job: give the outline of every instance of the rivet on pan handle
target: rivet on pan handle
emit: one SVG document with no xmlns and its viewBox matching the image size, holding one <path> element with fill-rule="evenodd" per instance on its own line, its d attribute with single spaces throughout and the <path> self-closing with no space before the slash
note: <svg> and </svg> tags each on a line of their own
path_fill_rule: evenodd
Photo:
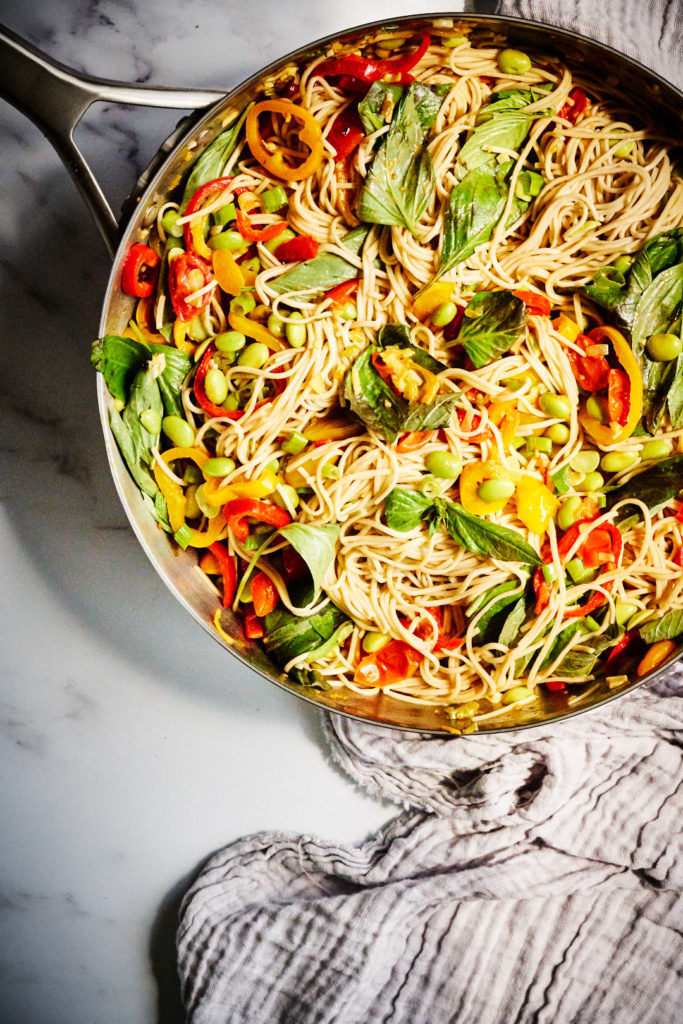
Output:
<svg viewBox="0 0 683 1024">
<path fill-rule="evenodd" d="M 118 247 L 119 226 L 110 206 L 90 168 L 73 140 L 73 131 L 83 115 L 92 103 L 102 101 L 178 109 L 195 109 L 213 105 L 223 98 L 223 92 L 204 90 L 164 88 L 142 85 L 124 84 L 76 73 L 29 45 L 4 26 L 0 25 L 0 95 L 32 120 L 53 145 L 83 196 L 112 256 Z"/>
</svg>

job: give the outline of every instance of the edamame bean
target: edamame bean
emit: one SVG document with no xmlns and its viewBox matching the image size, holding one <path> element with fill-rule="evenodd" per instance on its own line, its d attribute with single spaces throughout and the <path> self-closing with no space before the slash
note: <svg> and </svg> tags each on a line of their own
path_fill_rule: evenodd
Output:
<svg viewBox="0 0 683 1024">
<path fill-rule="evenodd" d="M 653 360 L 665 362 L 670 361 L 677 358 L 683 350 L 683 341 L 676 335 L 669 333 L 653 334 L 647 341 L 646 345 L 647 353 Z"/>
<path fill-rule="evenodd" d="M 182 447 L 190 447 L 194 444 L 195 436 L 195 432 L 188 422 L 180 417 L 175 415 L 168 415 L 163 418 L 162 423 L 162 429 L 164 433 L 175 446 Z"/>
<path fill-rule="evenodd" d="M 613 155 L 618 158 L 621 159 L 628 157 L 632 153 L 634 146 L 634 142 L 631 140 L 623 143 L 614 150 Z M 618 141 L 618 135 L 610 139 L 611 144 Z"/>
<path fill-rule="evenodd" d="M 484 503 L 495 503 L 511 497 L 515 490 L 515 485 L 513 481 L 502 479 L 491 479 L 483 482 L 477 489 L 477 495 Z"/>
<path fill-rule="evenodd" d="M 204 515 L 208 518 L 214 518 L 221 510 L 221 506 L 211 504 L 207 499 L 205 492 L 205 485 L 202 484 L 197 487 L 195 494 L 195 499 L 197 504 L 203 515 Z"/>
<path fill-rule="evenodd" d="M 618 625 L 625 625 L 634 614 L 638 611 L 638 607 L 636 604 L 629 602 L 621 602 L 617 601 L 615 604 L 615 620 Z"/>
<path fill-rule="evenodd" d="M 578 453 L 570 462 L 570 466 L 575 472 L 585 474 L 596 470 L 600 461 L 600 457 L 598 452 L 594 450 L 586 450 Z"/>
<path fill-rule="evenodd" d="M 514 49 L 505 49 L 499 52 L 497 59 L 498 66 L 501 72 L 512 75 L 520 75 L 529 71 L 532 66 L 531 60 L 527 54 L 521 51 Z"/>
<path fill-rule="evenodd" d="M 590 472 L 585 475 L 581 485 L 581 490 L 589 492 L 600 491 L 604 485 L 604 477 L 598 472 Z"/>
<path fill-rule="evenodd" d="M 233 392 L 229 394 L 223 404 L 224 408 L 229 411 L 236 411 L 239 407 L 239 399 L 237 394 Z"/>
<path fill-rule="evenodd" d="M 239 232 L 233 229 L 230 229 L 213 236 L 209 242 L 209 246 L 214 249 L 225 248 L 234 252 L 247 248 L 248 243 Z"/>
<path fill-rule="evenodd" d="M 444 47 L 451 48 L 455 48 L 467 42 L 466 36 L 455 36 L 442 38 L 441 42 Z"/>
<path fill-rule="evenodd" d="M 502 699 L 502 705 L 509 705 L 517 702 L 523 699 L 529 698 L 535 696 L 532 690 L 525 686 L 515 686 L 503 694 Z"/>
<path fill-rule="evenodd" d="M 633 466 L 639 461 L 639 457 L 636 453 L 616 452 L 611 452 L 604 455 L 601 460 L 600 465 L 604 471 L 612 473 L 617 473 L 627 469 Z"/>
<path fill-rule="evenodd" d="M 277 338 L 281 338 L 285 333 L 285 324 L 281 318 L 274 313 L 271 313 L 268 318 L 267 325 L 268 330 Z"/>
<path fill-rule="evenodd" d="M 246 347 L 237 360 L 238 365 L 251 368 L 260 368 L 265 364 L 269 357 L 270 353 L 268 348 L 265 344 L 258 342 L 254 342 Z"/>
<path fill-rule="evenodd" d="M 206 395 L 210 402 L 217 406 L 222 405 L 226 398 L 228 393 L 228 383 L 224 373 L 219 368 L 210 368 L 207 373 L 204 382 L 204 388 Z"/>
<path fill-rule="evenodd" d="M 256 301 L 252 292 L 245 290 L 233 298 L 230 303 L 230 311 L 240 315 L 245 316 L 252 312 L 256 306 Z"/>
<path fill-rule="evenodd" d="M 450 323 L 455 317 L 457 313 L 457 307 L 455 303 L 450 300 L 439 305 L 434 311 L 431 317 L 432 324 L 437 327 L 443 327 Z"/>
<path fill-rule="evenodd" d="M 666 458 L 671 452 L 671 447 L 668 441 L 662 439 L 649 441 L 644 443 L 641 449 L 641 458 L 645 461 Z"/>
<path fill-rule="evenodd" d="M 454 479 L 458 477 L 462 470 L 462 463 L 458 457 L 448 451 L 436 451 L 428 454 L 425 460 L 425 465 L 429 473 L 436 477 L 447 479 Z"/>
<path fill-rule="evenodd" d="M 157 410 L 153 409 L 145 409 L 140 415 L 140 421 L 143 427 L 151 434 L 155 435 L 159 433 L 161 429 L 162 419 L 161 413 Z"/>
<path fill-rule="evenodd" d="M 546 429 L 545 434 L 554 444 L 563 445 L 570 439 L 570 428 L 563 423 L 557 423 Z"/>
<path fill-rule="evenodd" d="M 296 311 L 291 314 L 289 319 L 294 322 L 288 322 L 286 325 L 286 336 L 289 343 L 293 348 L 299 348 L 305 345 L 307 338 L 307 326 L 297 322 L 303 319 L 302 314 Z"/>
<path fill-rule="evenodd" d="M 342 319 L 351 320 L 356 319 L 358 314 L 356 303 L 349 301 L 339 310 L 339 315 Z"/>
<path fill-rule="evenodd" d="M 227 476 L 234 472 L 236 465 L 234 459 L 227 457 L 215 457 L 207 460 L 203 467 L 203 472 L 205 477 L 213 477 L 222 478 Z"/>
<path fill-rule="evenodd" d="M 609 415 L 607 409 L 606 401 L 599 396 L 591 395 L 586 402 L 586 412 L 594 419 L 601 423 L 605 424 L 609 422 Z"/>
<path fill-rule="evenodd" d="M 576 496 L 572 496 L 563 502 L 556 518 L 558 526 L 564 531 L 570 529 L 574 524 L 582 503 L 582 499 Z"/>
<path fill-rule="evenodd" d="M 521 378 L 509 378 L 503 382 L 506 389 L 514 392 L 521 389 L 525 385 L 526 381 Z"/>
<path fill-rule="evenodd" d="M 362 643 L 363 650 L 369 654 L 377 652 L 389 642 L 390 638 L 387 634 L 376 631 L 370 631 L 364 635 Z"/>
<path fill-rule="evenodd" d="M 245 347 L 246 341 L 246 337 L 242 332 L 234 331 L 227 331 L 216 336 L 215 341 L 216 348 L 222 353 L 233 354 Z"/>
<path fill-rule="evenodd" d="M 198 484 L 202 482 L 204 478 L 202 473 L 198 466 L 193 462 L 188 462 L 185 467 L 182 478 L 184 483 L 189 484 Z"/>
<path fill-rule="evenodd" d="M 287 241 L 293 240 L 296 236 L 292 230 L 286 228 L 272 239 L 269 240 L 263 243 L 266 249 L 270 252 L 274 254 L 278 247 Z"/>
<path fill-rule="evenodd" d="M 540 409 L 548 416 L 562 420 L 570 420 L 572 408 L 570 400 L 566 395 L 560 394 L 547 393 L 541 395 L 538 400 Z"/>
</svg>

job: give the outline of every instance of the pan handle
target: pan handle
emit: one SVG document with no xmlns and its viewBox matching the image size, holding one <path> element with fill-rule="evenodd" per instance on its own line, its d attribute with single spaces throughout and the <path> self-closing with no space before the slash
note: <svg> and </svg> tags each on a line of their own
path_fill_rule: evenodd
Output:
<svg viewBox="0 0 683 1024">
<path fill-rule="evenodd" d="M 213 105 L 223 98 L 223 92 L 205 90 L 162 88 L 144 85 L 130 85 L 77 73 L 28 44 L 4 26 L 0 24 L 0 95 L 33 121 L 53 145 L 83 196 L 112 256 L 118 247 L 119 225 L 98 182 L 74 141 L 72 132 L 92 102 L 103 101 L 178 109 L 194 109 Z"/>
</svg>

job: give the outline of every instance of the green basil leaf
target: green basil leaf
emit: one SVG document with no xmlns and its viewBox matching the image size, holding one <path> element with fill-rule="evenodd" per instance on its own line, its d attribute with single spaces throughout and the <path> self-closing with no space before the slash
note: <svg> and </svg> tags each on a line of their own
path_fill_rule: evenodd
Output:
<svg viewBox="0 0 683 1024">
<path fill-rule="evenodd" d="M 107 335 L 93 342 L 91 350 L 91 364 L 97 371 L 101 372 L 109 391 L 116 400 L 127 402 L 133 379 L 144 366 L 150 356 L 150 346 L 133 339 L 114 335 Z"/>
<path fill-rule="evenodd" d="M 140 415 L 147 410 L 152 410 L 162 414 L 163 407 L 158 383 L 150 364 L 146 368 L 138 371 L 132 383 L 127 404 L 122 414 L 113 409 L 110 418 L 110 425 L 122 455 L 135 481 L 143 492 L 153 498 L 159 490 L 150 471 L 153 461 L 152 448 L 158 444 L 159 434 L 152 434 L 141 424 Z"/>
<path fill-rule="evenodd" d="M 477 246 L 489 240 L 503 212 L 508 194 L 507 185 L 499 183 L 488 167 L 474 167 L 452 191 L 445 215 L 442 248 L 438 276 L 442 276 L 458 263 L 468 258 Z"/>
<path fill-rule="evenodd" d="M 418 223 L 434 190 L 435 174 L 431 157 L 426 147 L 427 134 L 436 116 L 441 100 L 426 86 L 418 82 L 410 85 L 398 105 L 389 130 L 370 167 L 360 198 L 357 212 L 360 219 L 365 222 L 406 227 L 413 235 L 418 236 Z"/>
<path fill-rule="evenodd" d="M 358 112 L 365 131 L 369 135 L 391 122 L 396 105 L 401 98 L 404 90 L 401 85 L 377 81 L 373 83 L 365 97 L 358 104 Z"/>
<path fill-rule="evenodd" d="M 517 605 L 520 599 L 519 581 L 513 581 L 513 586 L 500 593 L 499 588 L 495 588 L 490 592 L 492 596 L 478 620 L 476 627 L 477 641 L 478 645 L 482 646 L 489 643 L 499 642 L 501 631 L 507 620 L 512 605 Z M 523 595 L 521 599 L 523 607 L 526 603 Z"/>
<path fill-rule="evenodd" d="M 530 90 L 507 90 L 497 94 L 495 99 L 481 110 L 478 116 L 478 124 L 458 154 L 455 171 L 457 176 L 461 179 L 474 168 L 484 165 L 493 166 L 496 162 L 496 155 L 490 151 L 491 145 L 517 151 L 525 139 L 534 120 L 546 115 L 542 112 L 527 114 L 522 109 L 540 98 L 541 94 Z"/>
<path fill-rule="evenodd" d="M 294 522 L 279 529 L 278 534 L 284 537 L 305 561 L 311 574 L 315 593 L 319 592 L 323 585 L 325 576 L 334 559 L 341 526 L 337 524 L 314 525 Z"/>
<path fill-rule="evenodd" d="M 527 320 L 526 308 L 522 300 L 509 291 L 502 290 L 493 292 L 478 292 L 468 304 L 457 341 L 463 345 L 469 357 L 478 369 L 504 355 L 524 333 Z"/>
<path fill-rule="evenodd" d="M 209 146 L 203 151 L 194 164 L 185 185 L 179 213 L 183 213 L 196 190 L 203 185 L 221 176 L 224 168 L 229 158 L 232 154 L 238 142 L 241 130 L 249 110 L 254 103 L 250 103 L 232 125 L 219 134 Z"/>
<path fill-rule="evenodd" d="M 387 526 L 391 529 L 399 531 L 411 531 L 421 524 L 425 513 L 433 506 L 433 500 L 428 498 L 419 491 L 400 487 L 395 487 L 387 496 L 385 503 L 385 518 Z"/>
<path fill-rule="evenodd" d="M 456 542 L 475 554 L 507 561 L 515 561 L 535 565 L 542 565 L 542 560 L 527 541 L 513 530 L 489 522 L 469 513 L 459 504 L 442 499 L 435 499 L 434 504 L 443 524 Z"/>
<path fill-rule="evenodd" d="M 559 675 L 571 676 L 588 675 L 593 669 L 599 655 L 614 644 L 621 631 L 618 625 L 612 624 L 601 635 L 588 640 L 580 646 L 587 649 L 572 648 L 559 663 L 555 670 Z M 569 627 L 562 631 L 557 639 L 565 638 L 564 643 L 565 647 L 570 638 L 586 627 L 584 620 L 578 620 L 574 625 L 574 631 Z M 554 644 L 550 655 L 544 660 L 544 665 L 549 665 L 554 660 L 561 649 Z"/>
<path fill-rule="evenodd" d="M 638 474 L 622 485 L 606 493 L 607 510 L 622 501 L 640 500 L 651 510 L 664 505 L 678 494 L 683 488 L 683 454 L 660 462 Z M 635 513 L 623 510 L 619 513 L 618 520 L 631 519 Z M 640 512 L 636 508 L 635 512 L 640 519 Z"/>
<path fill-rule="evenodd" d="M 157 379 L 164 408 L 165 415 L 177 415 L 184 418 L 185 414 L 181 398 L 181 394 L 184 383 L 193 365 L 192 360 L 188 354 L 173 346 L 158 344 L 150 344 L 152 355 L 164 355 L 164 368 Z"/>
<path fill-rule="evenodd" d="M 324 253 L 298 264 L 285 273 L 269 282 L 270 286 L 279 294 L 290 291 L 310 291 L 313 298 L 320 295 L 341 284 L 358 277 L 360 272 L 358 268 L 336 253 Z M 342 241 L 344 247 L 354 256 L 358 257 L 370 230 L 368 225 L 362 224 L 347 233 Z"/>
<path fill-rule="evenodd" d="M 650 434 L 655 434 L 665 409 L 668 397 L 674 385 L 679 367 L 679 361 L 659 362 L 650 359 L 645 348 L 647 339 L 654 333 L 667 333 L 678 319 L 683 308 L 683 262 L 661 272 L 644 291 L 637 305 L 631 331 L 631 344 L 643 376 L 643 421 Z"/>
<path fill-rule="evenodd" d="M 307 653 L 312 654 L 317 651 L 345 624 L 351 621 L 345 613 L 330 601 L 318 612 L 311 616 L 296 616 L 281 604 L 265 617 L 265 628 L 264 645 L 278 665 L 283 666 L 294 658 Z M 311 604 L 315 597 L 313 586 L 309 585 L 299 588 L 292 588 L 290 595 L 300 608 Z"/>
<path fill-rule="evenodd" d="M 519 635 L 520 629 L 526 618 L 527 612 L 527 601 L 525 596 L 521 596 L 508 613 L 500 629 L 497 642 L 508 649 L 512 648 Z"/>
<path fill-rule="evenodd" d="M 648 644 L 663 640 L 674 640 L 683 634 L 683 609 L 673 609 L 666 612 L 660 617 L 640 627 L 640 634 L 643 640 Z"/>
</svg>

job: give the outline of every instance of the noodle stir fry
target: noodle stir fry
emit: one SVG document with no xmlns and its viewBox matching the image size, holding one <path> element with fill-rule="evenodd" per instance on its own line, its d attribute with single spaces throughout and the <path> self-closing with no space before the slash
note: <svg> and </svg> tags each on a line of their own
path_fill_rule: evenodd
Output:
<svg viewBox="0 0 683 1024">
<path fill-rule="evenodd" d="M 671 158 L 673 141 L 629 110 L 606 85 L 575 75 L 556 58 L 508 49 L 503 38 L 451 24 L 419 39 L 407 29 L 377 33 L 360 52 L 336 49 L 288 72 L 205 148 L 146 236 L 130 248 L 121 287 L 139 300 L 128 329 L 95 342 L 93 360 L 113 394 L 112 431 L 153 516 L 181 547 L 197 549 L 198 564 L 220 607 L 238 613 L 246 639 L 261 640 L 275 663 L 303 686 L 343 688 L 441 707 L 464 725 L 534 700 L 542 687 L 558 691 L 604 675 L 614 687 L 669 660 L 683 631 L 683 447 L 683 182 Z"/>
</svg>

